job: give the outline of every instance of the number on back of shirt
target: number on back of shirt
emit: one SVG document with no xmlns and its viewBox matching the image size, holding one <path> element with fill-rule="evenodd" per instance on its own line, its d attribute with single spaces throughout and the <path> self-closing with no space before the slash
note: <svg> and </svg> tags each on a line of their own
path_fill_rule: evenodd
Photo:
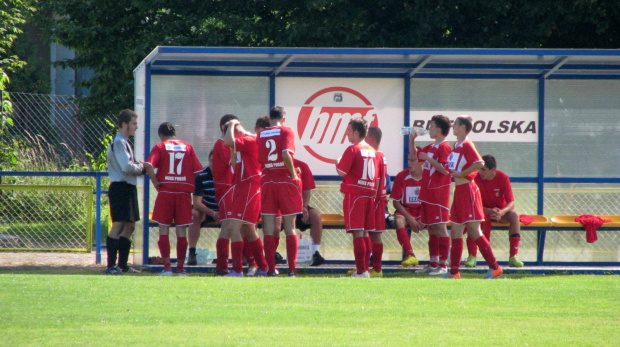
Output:
<svg viewBox="0 0 620 347">
<path fill-rule="evenodd" d="M 267 159 L 269 161 L 276 161 L 278 157 L 277 153 L 273 153 L 276 151 L 276 144 L 274 140 L 272 139 L 268 139 L 265 144 L 267 149 L 269 150 L 269 153 Z"/>
<path fill-rule="evenodd" d="M 169 152 L 169 169 L 168 174 L 177 175 L 181 175 L 182 171 L 182 165 L 185 154 L 184 152 Z"/>
<path fill-rule="evenodd" d="M 375 179 L 376 169 L 374 161 L 374 158 L 370 157 L 363 157 L 364 163 L 363 171 L 361 179 L 364 180 L 372 181 Z"/>
</svg>

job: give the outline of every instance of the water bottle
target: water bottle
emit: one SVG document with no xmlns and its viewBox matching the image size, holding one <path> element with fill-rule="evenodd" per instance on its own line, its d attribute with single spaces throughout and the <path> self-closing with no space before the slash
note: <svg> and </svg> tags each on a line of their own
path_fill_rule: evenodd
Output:
<svg viewBox="0 0 620 347">
<path fill-rule="evenodd" d="M 402 127 L 400 131 L 400 134 L 403 135 L 409 135 L 414 133 L 418 135 L 417 136 L 425 135 L 429 133 L 429 131 L 423 128 L 419 127 Z"/>
</svg>

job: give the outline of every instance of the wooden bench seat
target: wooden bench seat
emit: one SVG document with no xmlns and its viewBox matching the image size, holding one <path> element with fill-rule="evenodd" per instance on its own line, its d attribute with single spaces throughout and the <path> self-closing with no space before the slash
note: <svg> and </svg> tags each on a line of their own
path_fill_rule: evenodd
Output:
<svg viewBox="0 0 620 347">
<path fill-rule="evenodd" d="M 581 223 L 574 221 L 580 215 L 555 215 L 551 217 L 552 227 L 559 228 L 580 228 L 582 227 Z M 611 222 L 605 223 L 600 228 L 620 228 L 620 215 L 596 215 L 603 219 L 611 220 Z"/>
<path fill-rule="evenodd" d="M 345 229 L 344 216 L 341 214 L 337 214 L 323 213 L 321 215 L 323 227 L 329 229 Z M 547 217 L 540 215 L 531 215 L 536 220 L 527 226 L 521 223 L 521 227 L 528 228 L 542 228 L 553 227 L 552 222 Z M 601 216 L 602 218 L 609 219 L 613 219 L 607 217 L 615 217 L 615 226 L 620 226 L 620 216 Z M 508 227 L 509 223 L 493 223 L 492 227 Z M 215 222 L 211 222 L 206 225 L 214 227 L 219 227 L 220 224 Z M 156 222 L 150 220 L 150 226 L 157 226 Z M 577 227 L 582 226 L 578 222 L 573 222 Z M 573 216 L 572 221 L 573 221 L 578 216 Z M 606 226 L 613 223 L 607 223 L 603 226 Z M 257 224 L 261 225 L 261 219 Z M 150 218 L 152 213 L 148 214 Z M 452 225 L 448 222 L 448 226 Z"/>
</svg>

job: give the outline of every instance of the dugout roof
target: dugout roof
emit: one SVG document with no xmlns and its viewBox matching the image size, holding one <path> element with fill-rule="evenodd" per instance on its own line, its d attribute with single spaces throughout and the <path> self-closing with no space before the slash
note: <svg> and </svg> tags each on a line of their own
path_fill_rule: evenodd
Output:
<svg viewBox="0 0 620 347">
<path fill-rule="evenodd" d="M 251 48 L 229 47 L 168 47 L 160 46 L 153 50 L 141 64 L 149 66 L 152 74 L 193 75 L 310 76 L 371 77 L 452 78 L 517 78 L 535 79 L 539 78 L 556 79 L 620 79 L 620 50 L 539 49 L 407 49 L 379 48 L 375 49 L 359 48 Z"/>
</svg>

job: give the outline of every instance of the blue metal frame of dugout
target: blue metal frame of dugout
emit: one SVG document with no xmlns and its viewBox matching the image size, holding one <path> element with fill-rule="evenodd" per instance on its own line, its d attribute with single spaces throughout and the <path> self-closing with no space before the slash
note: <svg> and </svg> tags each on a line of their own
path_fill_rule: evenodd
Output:
<svg viewBox="0 0 620 347">
<path fill-rule="evenodd" d="M 536 49 L 425 49 L 405 48 L 397 49 L 385 48 L 369 49 L 347 48 L 251 48 L 229 47 L 159 47 L 154 49 L 133 72 L 145 74 L 145 128 L 150 130 L 151 75 L 269 76 L 269 106 L 275 105 L 276 77 L 404 78 L 404 125 L 410 125 L 410 96 L 411 80 L 419 78 L 450 79 L 538 79 L 538 119 L 539 123 L 537 177 L 510 177 L 514 183 L 536 183 L 538 193 L 537 214 L 544 215 L 544 183 L 620 183 L 620 177 L 544 177 L 544 159 L 545 81 L 551 79 L 620 80 L 620 50 Z M 537 229 L 538 233 L 538 252 L 536 265 L 543 264 L 543 253 L 546 229 Z M 144 239 L 143 260 L 147 264 L 149 255 L 148 245 L 149 225 L 144 223 L 143 235 Z M 149 155 L 151 140 L 147 131 L 144 142 L 145 158 Z M 325 181 L 340 180 L 338 176 L 322 176 L 315 179 Z M 149 207 L 145 206 L 143 210 L 143 220 L 148 221 Z M 147 205 L 149 200 L 149 189 L 144 189 L 144 200 Z M 406 167 L 407 141 L 403 161 Z M 145 187 L 149 183 L 145 177 Z"/>
</svg>

